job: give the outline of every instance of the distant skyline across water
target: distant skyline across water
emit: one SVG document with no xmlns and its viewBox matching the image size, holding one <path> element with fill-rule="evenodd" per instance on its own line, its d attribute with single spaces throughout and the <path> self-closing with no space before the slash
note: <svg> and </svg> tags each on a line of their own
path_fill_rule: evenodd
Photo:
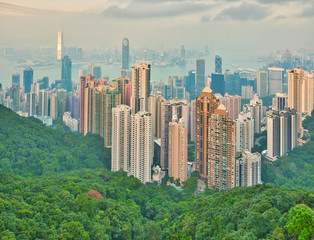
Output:
<svg viewBox="0 0 314 240">
<path fill-rule="evenodd" d="M 267 63 L 258 61 L 258 57 L 264 54 L 261 53 L 243 52 L 235 52 L 230 53 L 221 51 L 219 53 L 223 60 L 223 72 L 227 69 L 234 71 L 240 68 L 253 69 L 258 70 L 263 67 Z M 169 75 L 185 76 L 190 70 L 195 70 L 196 59 L 188 58 L 186 66 L 168 66 L 164 67 L 160 66 L 152 66 L 151 75 L 151 82 L 162 82 L 166 83 Z M 17 69 L 12 62 L 2 56 L 0 59 L 0 82 L 3 86 L 7 87 L 11 86 L 11 80 L 12 74 L 18 72 L 21 76 L 21 84 L 23 80 L 23 71 L 21 68 Z M 48 75 L 50 83 L 54 82 L 56 80 L 60 80 L 61 76 L 61 63 L 60 63 L 41 69 L 34 68 L 34 82 L 44 77 Z M 121 75 L 121 64 L 105 64 L 104 62 L 90 61 L 90 63 L 101 66 L 103 76 L 108 75 L 111 80 Z M 75 84 L 79 82 L 79 69 L 87 69 L 87 64 L 82 64 L 73 62 L 72 71 L 72 80 Z M 215 54 L 211 54 L 210 57 L 205 58 L 206 62 L 206 74 L 209 75 L 214 71 L 214 58 Z"/>
</svg>

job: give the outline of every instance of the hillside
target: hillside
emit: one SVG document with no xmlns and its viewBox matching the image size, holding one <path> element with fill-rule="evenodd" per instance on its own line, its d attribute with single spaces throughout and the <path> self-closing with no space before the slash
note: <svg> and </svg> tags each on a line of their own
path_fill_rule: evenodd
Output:
<svg viewBox="0 0 314 240">
<path fill-rule="evenodd" d="M 18 116 L 17 114 L 1 105 L 0 106 L 0 172 L 14 173 L 22 176 L 49 175 L 54 173 L 85 168 L 99 168 L 110 167 L 110 150 L 103 148 L 103 141 L 99 136 L 95 135 L 82 136 L 82 135 L 55 130 L 47 127 L 38 120 L 33 118 L 26 118 Z"/>
<path fill-rule="evenodd" d="M 28 179 L 22 179 L 9 174 L 0 174 L 0 239 L 136 239 L 251 239 L 288 239 L 288 236 L 305 236 L 301 239 L 309 239 L 314 236 L 312 227 L 314 222 L 313 209 L 313 192 L 300 191 L 287 189 L 268 184 L 251 187 L 236 188 L 229 191 L 208 195 L 204 194 L 197 197 L 168 188 L 164 190 L 154 184 L 144 185 L 134 178 L 127 177 L 121 172 L 112 173 L 107 170 L 84 170 L 58 174 L 52 176 L 33 177 Z M 92 193 L 88 193 L 92 190 L 97 190 Z"/>
<path fill-rule="evenodd" d="M 134 239 L 197 239 L 292 239 L 297 236 L 301 239 L 313 239 L 314 214 L 312 209 L 314 204 L 314 191 L 304 191 L 312 188 L 311 171 L 308 175 L 302 166 L 313 165 L 312 156 L 305 152 L 307 145 L 292 152 L 288 162 L 282 159 L 274 164 L 268 164 L 266 176 L 273 182 L 293 188 L 303 188 L 299 190 L 281 187 L 271 184 L 266 184 L 250 187 L 244 187 L 218 193 L 207 189 L 203 194 L 197 196 L 193 195 L 197 182 L 195 173 L 185 184 L 184 192 L 179 192 L 163 183 L 160 187 L 155 184 L 143 185 L 140 181 L 121 172 L 110 172 L 110 150 L 105 149 L 101 138 L 95 135 L 83 136 L 46 127 L 36 119 L 20 117 L 10 110 L 0 105 L 0 240 L 27 239 Z M 300 164 L 299 171 L 288 171 L 291 167 Z M 308 119 L 307 124 L 311 125 L 312 121 Z M 308 180 L 305 185 L 302 179 Z M 278 182 L 281 178 L 283 183 Z"/>
</svg>

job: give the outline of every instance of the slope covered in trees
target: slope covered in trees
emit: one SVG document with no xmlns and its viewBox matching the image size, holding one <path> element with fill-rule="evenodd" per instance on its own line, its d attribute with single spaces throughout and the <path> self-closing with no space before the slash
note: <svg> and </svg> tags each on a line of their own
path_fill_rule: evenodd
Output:
<svg viewBox="0 0 314 240">
<path fill-rule="evenodd" d="M 301 239 L 313 239 L 314 212 L 313 214 L 314 192 L 279 187 L 271 184 L 266 184 L 250 187 L 235 188 L 229 191 L 218 193 L 207 190 L 198 196 L 193 195 L 197 182 L 197 173 L 187 180 L 183 193 L 162 183 L 160 187 L 154 184 L 142 185 L 140 181 L 121 172 L 109 173 L 110 157 L 110 150 L 103 149 L 102 138 L 92 135 L 84 136 L 57 130 L 46 127 L 34 118 L 22 118 L 0 105 L 0 240 L 25 239 L 170 239 L 291 239 L 297 237 Z M 286 172 L 283 162 L 278 161 L 278 165 L 267 165 L 269 171 L 266 175 L 270 182 L 280 183 L 280 174 L 285 174 L 282 183 L 290 187 L 301 186 L 310 190 L 312 182 L 292 181 L 296 177 L 306 178 L 304 171 Z M 296 157 L 304 157 L 312 167 L 314 163 L 302 149 L 298 148 L 301 153 L 296 153 Z M 291 164 L 303 164 L 301 159 L 296 162 L 293 157 Z M 288 157 L 293 156 L 292 152 Z"/>
<path fill-rule="evenodd" d="M 89 135 L 84 137 L 78 134 L 68 133 L 61 131 L 48 128 L 35 118 L 26 118 L 18 116 L 17 114 L 1 105 L 0 106 L 0 171 L 9 173 L 11 172 L 22 176 L 41 175 L 50 175 L 56 172 L 61 172 L 85 168 L 101 168 L 110 166 L 110 150 L 103 148 L 103 139 L 96 135 Z"/>
<path fill-rule="evenodd" d="M 225 192 L 204 194 L 197 197 L 184 192 L 179 192 L 169 187 L 163 189 L 153 184 L 147 185 L 141 184 L 139 180 L 131 177 L 126 177 L 125 173 L 119 172 L 113 173 L 103 169 L 97 170 L 86 169 L 67 173 L 60 173 L 53 176 L 44 176 L 21 179 L 11 174 L 0 174 L 0 239 L 154 239 L 286 239 L 290 237 L 303 235 L 305 240 L 313 237 L 313 199 L 313 192 L 286 189 L 267 184 L 250 187 L 236 188 Z M 93 194 L 87 195 L 93 189 L 99 193 L 97 199 Z"/>
</svg>

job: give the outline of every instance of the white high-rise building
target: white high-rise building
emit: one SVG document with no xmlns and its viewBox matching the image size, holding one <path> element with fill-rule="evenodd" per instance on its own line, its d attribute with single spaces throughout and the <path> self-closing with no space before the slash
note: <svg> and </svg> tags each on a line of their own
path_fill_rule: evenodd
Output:
<svg viewBox="0 0 314 240">
<path fill-rule="evenodd" d="M 132 114 L 134 114 L 140 111 L 144 111 L 147 112 L 148 110 L 148 100 L 150 93 L 150 72 L 151 68 L 150 64 L 139 64 L 132 68 L 132 84 L 131 105 L 131 110 Z"/>
<path fill-rule="evenodd" d="M 29 113 L 28 114 L 28 116 L 32 116 L 37 115 L 36 112 L 36 97 L 37 97 L 35 92 L 31 92 L 26 94 L 26 102 L 25 106 L 26 106 L 25 112 Z"/>
<path fill-rule="evenodd" d="M 141 180 L 142 183 L 151 182 L 151 166 L 153 162 L 153 142 L 152 121 L 151 114 L 147 112 L 140 111 L 133 115 L 131 115 L 131 121 L 130 154 L 130 168 L 129 175 L 132 175 L 137 178 Z"/>
<path fill-rule="evenodd" d="M 126 105 L 120 105 L 112 109 L 112 137 L 111 160 L 111 171 L 118 171 L 121 169 L 126 172 L 129 172 L 130 158 L 130 140 L 131 108 Z"/>
<path fill-rule="evenodd" d="M 242 151 L 240 157 L 236 159 L 236 186 L 251 186 L 262 183 L 261 178 L 261 154 L 259 153 L 251 153 L 248 151 Z"/>
<path fill-rule="evenodd" d="M 46 90 L 40 90 L 39 93 L 38 111 L 38 116 L 48 116 L 48 91 Z"/>
<path fill-rule="evenodd" d="M 248 85 L 246 86 L 242 86 L 241 89 L 241 95 L 242 99 L 251 99 L 253 96 L 253 86 Z"/>
<path fill-rule="evenodd" d="M 267 155 L 270 159 L 275 160 L 279 157 L 287 154 L 287 152 L 297 147 L 297 140 L 298 136 L 297 127 L 297 120 L 298 116 L 297 112 L 293 109 L 286 108 L 284 111 L 269 111 L 267 114 Z"/>
<path fill-rule="evenodd" d="M 235 132 L 236 130 L 235 137 L 235 146 L 236 152 L 246 150 L 250 152 L 251 152 L 251 149 L 254 145 L 254 120 L 251 115 L 251 112 L 241 112 L 238 116 L 238 118 L 235 122 Z"/>
<path fill-rule="evenodd" d="M 61 60 L 63 56 L 63 32 L 58 32 L 57 47 L 57 60 L 60 61 L 61 61 Z"/>
<path fill-rule="evenodd" d="M 282 92 L 282 88 L 283 76 L 284 69 L 282 68 L 275 68 L 272 67 L 268 68 L 269 83 L 268 86 L 269 91 L 269 95 L 273 95 L 279 92 Z"/>
<path fill-rule="evenodd" d="M 272 110 L 281 111 L 285 109 L 285 108 L 288 104 L 288 98 L 287 94 L 283 93 L 276 93 L 276 95 L 272 100 Z"/>
<path fill-rule="evenodd" d="M 254 120 L 254 132 L 256 133 L 260 133 L 261 129 L 261 122 L 263 118 L 263 101 L 255 94 L 253 98 L 252 100 L 251 98 L 250 104 L 247 104 L 243 106 L 244 113 L 245 112 L 251 111 L 251 116 Z"/>
</svg>

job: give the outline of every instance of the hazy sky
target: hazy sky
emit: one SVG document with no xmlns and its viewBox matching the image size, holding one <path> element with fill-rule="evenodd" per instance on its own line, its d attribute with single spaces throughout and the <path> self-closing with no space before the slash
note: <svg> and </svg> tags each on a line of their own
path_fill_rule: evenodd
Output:
<svg viewBox="0 0 314 240">
<path fill-rule="evenodd" d="M 98 47 L 103 49 L 121 45 L 121 39 L 127 35 L 133 47 L 139 46 L 154 47 L 162 45 L 169 47 L 179 46 L 183 44 L 191 48 L 203 48 L 204 44 L 216 49 L 252 51 L 258 49 L 263 51 L 288 48 L 292 49 L 305 48 L 314 48 L 314 33 L 313 29 L 314 21 L 314 0 L 308 0 L 87 0 L 0 0 L 0 46 L 55 46 L 56 38 L 56 32 L 60 30 L 64 32 L 64 41 L 66 46 Z"/>
</svg>

